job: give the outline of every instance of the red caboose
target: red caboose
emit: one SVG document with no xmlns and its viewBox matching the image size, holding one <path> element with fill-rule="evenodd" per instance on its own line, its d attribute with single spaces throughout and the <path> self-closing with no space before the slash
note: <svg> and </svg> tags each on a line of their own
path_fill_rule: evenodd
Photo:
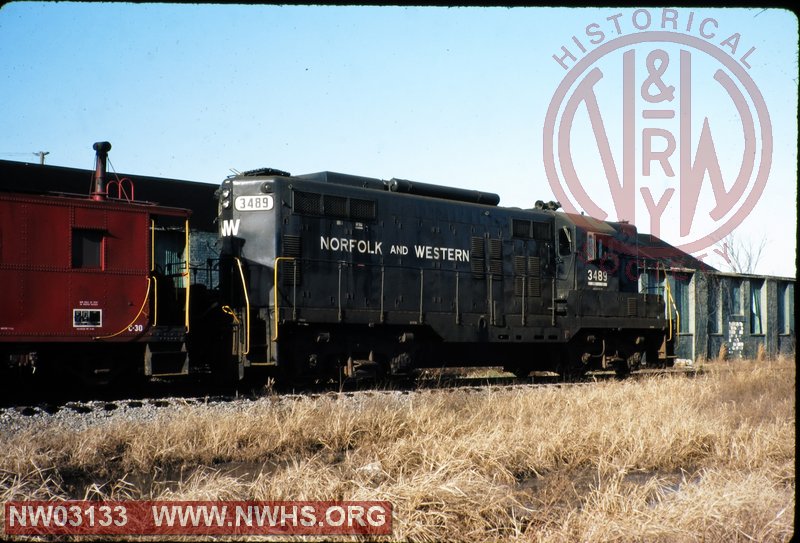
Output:
<svg viewBox="0 0 800 543">
<path fill-rule="evenodd" d="M 123 198 L 124 187 L 133 192 L 132 184 L 122 187 L 116 179 L 107 185 L 118 188 L 117 198 L 108 197 L 105 180 L 106 158 L 111 145 L 105 142 L 94 145 L 98 155 L 92 196 L 0 193 L 0 369 L 76 375 L 91 381 L 105 382 L 122 372 L 141 369 L 145 375 L 186 373 L 188 369 L 185 342 L 188 326 L 188 224 L 190 211 L 134 201 L 131 194 Z"/>
</svg>

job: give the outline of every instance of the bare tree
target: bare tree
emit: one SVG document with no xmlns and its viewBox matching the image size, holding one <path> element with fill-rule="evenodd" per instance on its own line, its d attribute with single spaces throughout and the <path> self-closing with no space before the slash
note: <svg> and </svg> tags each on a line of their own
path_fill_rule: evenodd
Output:
<svg viewBox="0 0 800 543">
<path fill-rule="evenodd" d="M 724 249 L 723 257 L 727 263 L 731 271 L 735 273 L 748 274 L 753 274 L 760 261 L 763 252 L 768 242 L 765 234 L 756 242 L 743 239 L 732 232 L 725 237 L 722 241 L 722 245 Z"/>
</svg>

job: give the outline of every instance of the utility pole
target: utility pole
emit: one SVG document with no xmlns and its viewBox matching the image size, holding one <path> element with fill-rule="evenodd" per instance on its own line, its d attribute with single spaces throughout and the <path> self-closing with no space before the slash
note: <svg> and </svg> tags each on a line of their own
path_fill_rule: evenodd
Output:
<svg viewBox="0 0 800 543">
<path fill-rule="evenodd" d="M 40 160 L 40 165 L 44 165 L 45 161 L 45 155 L 48 155 L 49 153 L 50 152 L 40 151 L 36 153 L 34 153 L 34 154 L 39 156 Z"/>
</svg>

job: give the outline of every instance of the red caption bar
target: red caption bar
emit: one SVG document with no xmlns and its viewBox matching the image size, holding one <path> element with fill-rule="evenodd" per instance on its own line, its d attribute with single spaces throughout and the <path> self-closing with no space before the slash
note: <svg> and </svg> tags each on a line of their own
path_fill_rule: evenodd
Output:
<svg viewBox="0 0 800 543">
<path fill-rule="evenodd" d="M 241 501 L 228 502 L 212 501 L 18 501 L 5 503 L 5 535 L 269 535 L 390 535 L 392 530 L 392 503 L 383 501 L 271 501 L 267 502 Z"/>
</svg>

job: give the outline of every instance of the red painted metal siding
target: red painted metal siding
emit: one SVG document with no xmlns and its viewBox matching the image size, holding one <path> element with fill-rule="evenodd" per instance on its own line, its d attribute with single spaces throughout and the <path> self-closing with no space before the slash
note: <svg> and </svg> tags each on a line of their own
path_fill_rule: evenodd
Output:
<svg viewBox="0 0 800 543">
<path fill-rule="evenodd" d="M 118 333 L 105 341 L 128 341 L 140 335 L 150 324 L 150 303 L 144 303 L 148 296 L 151 249 L 150 214 L 161 209 L 150 206 L 73 198 L 25 196 L 0 193 L 0 342 L 27 341 L 91 341 Z M 75 229 L 94 233 L 89 238 L 101 240 L 99 265 L 74 268 L 73 243 Z M 90 243 L 89 253 L 98 248 Z"/>
</svg>

